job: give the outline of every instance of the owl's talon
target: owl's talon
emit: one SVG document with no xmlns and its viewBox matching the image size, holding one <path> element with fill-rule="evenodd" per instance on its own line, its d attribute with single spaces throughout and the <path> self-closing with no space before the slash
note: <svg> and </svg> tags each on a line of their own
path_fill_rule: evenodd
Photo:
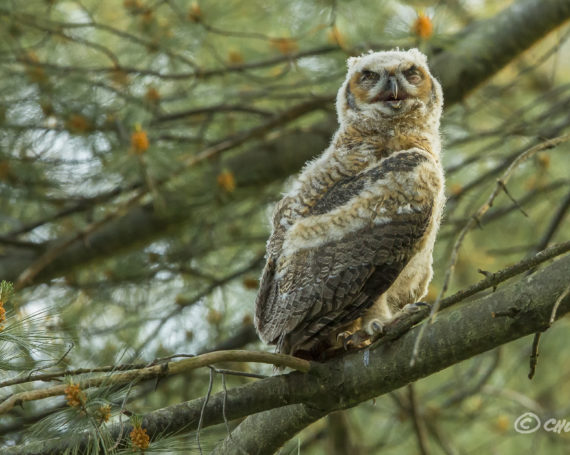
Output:
<svg viewBox="0 0 570 455">
<path fill-rule="evenodd" d="M 431 305 L 425 302 L 417 302 L 413 303 L 407 304 L 400 310 L 404 313 L 409 314 L 413 314 L 419 312 L 423 308 L 431 308 Z"/>
<path fill-rule="evenodd" d="M 384 325 L 380 320 L 376 319 L 374 319 L 368 323 L 366 329 L 366 333 L 370 336 L 374 337 L 380 335 L 384 332 Z"/>
<path fill-rule="evenodd" d="M 350 346 L 357 347 L 363 342 L 369 339 L 368 335 L 365 331 L 359 330 L 352 333 L 347 331 L 342 332 L 337 335 L 337 341 L 342 340 L 343 346 L 346 351 Z"/>
<path fill-rule="evenodd" d="M 351 344 L 355 346 L 358 346 L 369 339 L 369 335 L 364 331 L 362 330 L 358 330 L 351 335 L 350 340 Z"/>
<path fill-rule="evenodd" d="M 340 332 L 337 336 L 337 342 L 342 341 L 343 346 L 345 350 L 347 350 L 350 343 L 350 340 L 352 335 L 351 333 L 347 331 L 342 331 L 344 332 Z"/>
</svg>

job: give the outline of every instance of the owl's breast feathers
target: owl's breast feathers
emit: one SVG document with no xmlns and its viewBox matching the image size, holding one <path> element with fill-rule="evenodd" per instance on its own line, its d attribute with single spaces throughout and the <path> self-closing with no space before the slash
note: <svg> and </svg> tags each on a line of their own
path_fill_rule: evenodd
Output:
<svg viewBox="0 0 570 455">
<path fill-rule="evenodd" d="M 428 152 L 415 148 L 394 153 L 354 175 L 343 177 L 330 186 L 314 203 L 307 213 L 279 232 L 274 231 L 268 245 L 268 256 L 256 302 L 256 326 L 261 338 L 268 343 L 275 344 L 280 352 L 294 354 L 298 351 L 311 351 L 336 332 L 362 315 L 382 293 L 386 292 L 413 256 L 425 247 L 426 232 L 432 221 L 433 208 L 441 188 L 443 179 L 439 165 Z"/>
</svg>

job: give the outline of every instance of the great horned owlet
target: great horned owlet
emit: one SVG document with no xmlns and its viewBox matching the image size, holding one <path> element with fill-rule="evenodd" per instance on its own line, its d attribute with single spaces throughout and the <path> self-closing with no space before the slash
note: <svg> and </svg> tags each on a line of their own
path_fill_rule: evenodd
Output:
<svg viewBox="0 0 570 455">
<path fill-rule="evenodd" d="M 348 59 L 348 74 L 337 95 L 336 107 L 340 126 L 330 145 L 319 158 L 307 163 L 292 188 L 275 207 L 272 220 L 272 232 L 267 245 L 267 257 L 256 302 L 255 324 L 262 341 L 278 346 L 276 351 L 316 359 L 322 352 L 333 349 L 339 338 L 357 331 L 371 336 L 382 331 L 386 324 L 425 295 L 432 276 L 432 254 L 444 203 L 444 177 L 440 159 L 439 126 L 443 100 L 441 86 L 429 72 L 426 56 L 416 49 L 405 51 L 378 52 Z"/>
</svg>

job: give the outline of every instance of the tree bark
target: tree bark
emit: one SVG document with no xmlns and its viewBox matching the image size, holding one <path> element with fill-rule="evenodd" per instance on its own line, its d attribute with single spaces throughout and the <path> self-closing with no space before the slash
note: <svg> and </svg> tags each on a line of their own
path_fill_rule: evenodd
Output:
<svg viewBox="0 0 570 455">
<path fill-rule="evenodd" d="M 570 269 L 570 255 L 567 255 L 532 275 L 522 278 L 480 298 L 454 305 L 440 312 L 434 322 L 425 330 L 418 356 L 414 365 L 409 365 L 419 328 L 417 326 L 393 342 L 381 344 L 367 351 L 357 351 L 324 363 L 313 363 L 309 373 L 303 374 L 295 372 L 272 377 L 229 390 L 226 397 L 226 416 L 230 420 L 249 416 L 223 441 L 214 450 L 213 454 L 265 454 L 272 453 L 301 429 L 331 412 L 352 407 L 444 369 L 461 361 L 516 339 L 548 328 L 553 306 L 569 285 Z M 152 437 L 196 430 L 204 402 L 204 397 L 151 412 L 144 417 L 142 425 Z M 59 453 L 75 444 L 66 440 L 51 440 L 40 443 L 6 449 L 5 454 L 48 454 Z M 202 415 L 202 428 L 223 422 L 224 392 L 211 395 Z M 111 438 L 126 437 L 130 430 L 127 424 L 122 430 L 116 425 L 109 428 Z M 556 314 L 558 319 L 570 311 L 570 295 L 561 301 Z"/>
<path fill-rule="evenodd" d="M 436 75 L 444 88 L 446 104 L 458 102 L 479 85 L 548 33 L 565 22 L 570 16 L 570 0 L 519 0 L 492 18 L 475 24 L 450 49 L 435 57 L 432 64 Z"/>
<path fill-rule="evenodd" d="M 244 446 L 252 449 L 249 453 L 267 454 L 276 451 L 283 443 L 280 433 L 292 436 L 298 431 L 298 421 L 303 418 L 310 424 L 305 408 L 312 403 L 318 408 L 329 412 L 350 407 L 403 386 L 466 359 L 520 337 L 548 329 L 554 303 L 567 290 L 570 280 L 570 254 L 534 275 L 524 278 L 504 288 L 479 299 L 450 308 L 439 313 L 434 323 L 426 329 L 417 361 L 411 366 L 410 361 L 418 328 L 413 329 L 391 344 L 384 345 L 370 352 L 370 365 L 366 367 L 362 352 L 342 358 L 342 368 L 337 368 L 338 377 L 334 380 L 335 371 L 329 371 L 328 379 L 333 379 L 335 385 L 328 387 L 311 400 L 289 407 L 287 412 L 291 419 L 291 424 L 273 421 L 273 413 L 280 410 L 270 410 L 249 417 L 232 432 L 231 439 L 227 438 L 211 453 L 228 455 L 240 453 L 238 448 Z M 561 302 L 556 314 L 558 318 L 570 311 L 570 295 Z M 257 443 L 264 451 L 254 451 Z M 313 422 L 320 418 L 320 414 L 315 413 Z"/>
<path fill-rule="evenodd" d="M 442 83 L 447 107 L 456 103 L 518 55 L 570 17 L 570 0 L 520 0 L 494 17 L 472 25 L 469 29 L 458 34 L 453 45 L 433 58 L 431 67 Z M 179 196 L 170 201 L 168 194 L 164 196 L 166 206 L 176 207 L 175 212 L 168 215 L 157 213 L 151 204 L 130 209 L 127 213 L 67 247 L 51 264 L 39 273 L 31 284 L 57 277 L 73 269 L 86 265 L 95 260 L 110 257 L 151 241 L 173 227 L 177 227 L 191 219 L 192 206 L 180 206 Z M 234 173 L 238 186 L 257 185 L 284 178 L 299 170 L 306 161 L 326 148 L 336 124 L 332 120 L 315 126 L 312 132 L 295 130 L 274 140 L 265 142 L 224 161 L 225 166 Z M 6 249 L 0 260 L 0 277 L 13 282 L 41 256 L 41 250 L 66 241 L 62 239 L 40 245 L 37 249 Z M 215 183 L 205 190 L 210 192 Z M 204 189 L 200 187 L 199 194 L 203 194 Z M 238 191 L 235 199 L 240 197 Z"/>
</svg>

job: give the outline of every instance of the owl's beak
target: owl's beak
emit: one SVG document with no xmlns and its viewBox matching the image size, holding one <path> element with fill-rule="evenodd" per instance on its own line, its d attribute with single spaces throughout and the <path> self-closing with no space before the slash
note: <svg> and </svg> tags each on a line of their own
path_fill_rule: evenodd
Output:
<svg viewBox="0 0 570 455">
<path fill-rule="evenodd" d="M 400 90 L 396 76 L 389 76 L 387 81 L 384 84 L 381 91 L 378 94 L 371 102 L 383 102 L 390 106 L 391 108 L 395 109 L 399 109 L 403 106 L 404 102 L 409 96 L 405 90 Z"/>
<path fill-rule="evenodd" d="M 393 97 L 393 99 L 397 100 L 398 98 L 398 83 L 395 77 L 391 76 L 393 77 L 389 77 L 388 86 L 389 86 L 389 90 L 391 93 Z"/>
<path fill-rule="evenodd" d="M 387 103 L 394 109 L 400 109 L 403 103 L 402 99 L 406 98 L 405 97 L 405 93 L 400 93 L 400 99 L 398 96 L 399 88 L 397 80 L 395 76 L 390 76 L 388 80 L 388 90 L 387 90 L 389 98 L 387 99 Z"/>
</svg>

